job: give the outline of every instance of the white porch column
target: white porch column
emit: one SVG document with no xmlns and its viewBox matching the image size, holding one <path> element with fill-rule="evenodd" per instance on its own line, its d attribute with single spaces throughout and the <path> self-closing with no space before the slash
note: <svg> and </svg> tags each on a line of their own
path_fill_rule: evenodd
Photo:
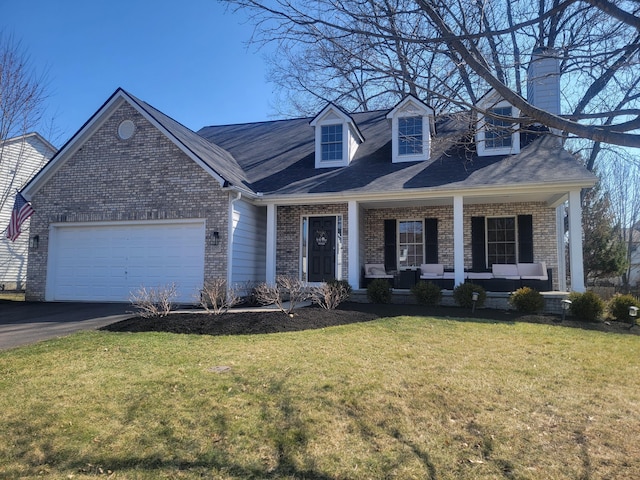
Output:
<svg viewBox="0 0 640 480">
<path fill-rule="evenodd" d="M 558 279 L 558 289 L 561 291 L 567 291 L 566 272 L 565 241 L 565 237 L 564 233 L 565 223 L 564 219 L 565 207 L 564 202 L 556 208 L 556 229 L 557 247 Z"/>
<path fill-rule="evenodd" d="M 277 223 L 277 208 L 275 204 L 268 204 L 267 207 L 266 234 L 266 264 L 265 281 L 269 284 L 274 284 L 276 280 L 276 245 Z"/>
<path fill-rule="evenodd" d="M 360 224 L 359 220 L 360 216 L 359 206 L 356 201 L 352 200 L 348 202 L 348 256 L 347 254 L 348 261 L 347 272 L 348 278 L 347 280 L 353 289 L 359 288 L 360 276 L 360 264 L 359 260 L 360 256 L 359 248 L 360 244 L 359 240 L 360 234 L 359 228 Z"/>
<path fill-rule="evenodd" d="M 454 287 L 464 283 L 464 232 L 463 209 L 463 196 L 455 196 L 453 199 L 453 226 L 454 260 Z"/>
<path fill-rule="evenodd" d="M 585 292 L 583 254 L 582 229 L 582 212 L 580 194 L 580 190 L 574 190 L 569 192 L 569 245 L 571 290 L 578 292 Z"/>
</svg>

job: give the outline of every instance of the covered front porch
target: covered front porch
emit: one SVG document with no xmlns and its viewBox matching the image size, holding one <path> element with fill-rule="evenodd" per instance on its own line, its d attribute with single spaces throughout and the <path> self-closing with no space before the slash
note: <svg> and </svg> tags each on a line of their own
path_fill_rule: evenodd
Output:
<svg viewBox="0 0 640 480">
<path fill-rule="evenodd" d="M 308 200 L 285 204 L 269 203 L 267 207 L 266 242 L 267 246 L 266 273 L 267 282 L 274 282 L 277 275 L 293 275 L 311 283 L 332 278 L 347 280 L 355 291 L 366 288 L 364 269 L 367 264 L 383 265 L 386 274 L 393 278 L 395 290 L 409 290 L 411 285 L 420 279 L 417 270 L 425 263 L 442 265 L 451 284 L 442 286 L 447 290 L 467 281 L 489 275 L 494 264 L 514 264 L 522 262 L 544 263 L 550 270 L 552 282 L 547 291 L 584 291 L 580 192 L 579 188 L 558 189 L 556 184 L 555 188 L 512 191 L 484 189 L 457 194 L 405 193 L 393 196 L 366 197 L 345 201 L 342 197 L 315 204 Z M 313 248 L 326 250 L 321 264 L 328 266 L 323 278 L 314 272 Z M 565 253 L 565 219 L 568 211 L 568 245 L 571 279 L 567 281 Z M 512 287 L 493 290 L 511 291 Z M 325 220 L 335 218 L 335 222 Z"/>
</svg>

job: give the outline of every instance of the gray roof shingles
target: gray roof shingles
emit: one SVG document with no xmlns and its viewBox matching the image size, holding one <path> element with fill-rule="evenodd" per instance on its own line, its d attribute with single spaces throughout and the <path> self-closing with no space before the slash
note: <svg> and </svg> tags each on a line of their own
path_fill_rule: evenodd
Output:
<svg viewBox="0 0 640 480">
<path fill-rule="evenodd" d="M 524 144 L 519 155 L 478 157 L 470 135 L 468 112 L 437 117 L 436 136 L 432 139 L 431 160 L 424 162 L 391 163 L 391 126 L 386 117 L 388 110 L 351 114 L 366 140 L 358 148 L 351 164 L 347 167 L 316 169 L 314 161 L 315 147 L 314 131 L 307 118 L 234 125 L 204 127 L 197 134 L 229 152 L 246 175 L 246 183 L 256 193 L 285 195 L 347 193 L 381 193 L 417 189 L 444 188 L 459 189 L 510 184 L 533 184 L 569 181 L 592 183 L 593 176 L 551 137 L 543 136 L 531 139 L 530 135 L 521 135 Z"/>
</svg>

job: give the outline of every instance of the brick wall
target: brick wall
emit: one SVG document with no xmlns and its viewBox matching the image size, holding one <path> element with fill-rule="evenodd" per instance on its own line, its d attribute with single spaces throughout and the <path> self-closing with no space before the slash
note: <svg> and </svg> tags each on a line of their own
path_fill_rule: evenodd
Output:
<svg viewBox="0 0 640 480">
<path fill-rule="evenodd" d="M 39 235 L 39 248 L 29 252 L 27 294 L 28 300 L 44 300 L 45 293 L 49 227 L 50 223 L 59 223 L 206 218 L 206 238 L 214 231 L 220 232 L 219 246 L 205 245 L 205 278 L 226 277 L 228 217 L 228 193 L 224 192 L 217 181 L 190 159 L 133 108 L 126 103 L 120 106 L 34 196 L 33 205 L 36 212 L 31 221 L 31 235 Z M 122 141 L 117 135 L 118 125 L 125 119 L 133 120 L 136 128 L 133 137 Z"/>
<path fill-rule="evenodd" d="M 553 272 L 554 288 L 557 288 L 557 271 L 556 222 L 555 209 L 547 207 L 544 203 L 530 202 L 532 203 L 519 203 L 468 205 L 464 205 L 464 262 L 466 267 L 471 267 L 471 216 L 515 216 L 521 214 L 530 214 L 533 218 L 533 224 L 534 262 L 545 261 L 548 268 L 552 268 Z M 365 210 L 365 263 L 384 263 L 384 219 L 390 219 L 417 220 L 427 218 L 438 218 L 438 247 L 439 263 L 444 264 L 445 268 L 453 268 L 454 259 L 453 242 L 453 206 L 448 206 L 427 207 L 393 208 Z"/>
</svg>

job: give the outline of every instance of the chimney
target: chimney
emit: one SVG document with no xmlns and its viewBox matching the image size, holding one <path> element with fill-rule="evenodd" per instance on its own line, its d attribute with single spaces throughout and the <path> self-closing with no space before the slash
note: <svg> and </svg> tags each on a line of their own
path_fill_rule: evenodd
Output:
<svg viewBox="0 0 640 480">
<path fill-rule="evenodd" d="M 551 48 L 545 47 L 536 47 L 531 54 L 531 58 L 527 72 L 527 101 L 531 104 L 550 113 L 557 115 L 561 114 L 560 101 L 560 64 L 557 51 Z"/>
</svg>

